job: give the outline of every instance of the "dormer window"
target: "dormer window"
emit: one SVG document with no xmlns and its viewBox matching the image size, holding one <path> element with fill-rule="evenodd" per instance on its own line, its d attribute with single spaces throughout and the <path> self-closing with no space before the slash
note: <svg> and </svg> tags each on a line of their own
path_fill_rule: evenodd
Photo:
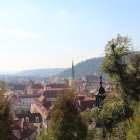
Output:
<svg viewBox="0 0 140 140">
<path fill-rule="evenodd" d="M 36 122 L 39 122 L 39 117 L 36 117 Z"/>
<path fill-rule="evenodd" d="M 26 122 L 29 122 L 29 118 L 27 116 L 26 118 Z"/>
</svg>

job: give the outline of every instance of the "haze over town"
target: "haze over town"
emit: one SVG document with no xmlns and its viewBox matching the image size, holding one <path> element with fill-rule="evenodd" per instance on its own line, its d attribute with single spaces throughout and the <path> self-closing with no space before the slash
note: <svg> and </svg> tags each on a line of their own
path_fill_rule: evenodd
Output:
<svg viewBox="0 0 140 140">
<path fill-rule="evenodd" d="M 0 2 L 0 65 L 1 63 L 0 71 L 18 71 L 31 69 L 46 68 L 64 68 L 71 67 L 71 62 L 73 58 L 75 64 L 86 59 L 95 57 L 104 56 L 104 49 L 107 42 L 118 34 L 125 35 L 133 39 L 133 42 L 136 49 L 139 50 L 140 41 L 139 31 L 140 20 L 138 17 L 138 13 L 140 13 L 140 2 L 137 0 L 119 0 L 115 1 L 111 0 L 104 1 L 100 0 L 89 0 L 85 1 L 77 0 L 58 0 L 45 0 L 29 0 L 31 1 L 26 0 L 22 1 L 14 0 L 9 1 L 5 0 Z"/>
</svg>

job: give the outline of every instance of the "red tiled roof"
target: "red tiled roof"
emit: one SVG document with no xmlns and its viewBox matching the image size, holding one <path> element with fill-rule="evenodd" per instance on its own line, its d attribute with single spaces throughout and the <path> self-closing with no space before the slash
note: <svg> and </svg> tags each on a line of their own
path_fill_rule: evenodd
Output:
<svg viewBox="0 0 140 140">
<path fill-rule="evenodd" d="M 14 84 L 13 89 L 16 90 L 25 90 L 26 87 L 25 84 L 24 84 L 18 83 L 20 84 Z"/>
<path fill-rule="evenodd" d="M 57 98 L 60 93 L 61 95 L 62 91 L 56 90 L 47 90 L 43 92 L 43 95 L 47 98 Z"/>
<path fill-rule="evenodd" d="M 97 99 L 90 97 L 86 97 L 85 96 L 84 101 L 95 101 Z"/>
<path fill-rule="evenodd" d="M 65 84 L 50 84 L 49 86 L 52 88 L 67 88 L 67 85 Z M 48 87 L 48 86 L 47 85 L 47 87 Z"/>
<path fill-rule="evenodd" d="M 47 108 L 51 107 L 52 103 L 52 101 L 50 100 L 46 100 L 42 102 L 39 102 L 38 98 L 35 103 L 36 105 L 41 107 L 42 106 L 46 108 Z"/>
<path fill-rule="evenodd" d="M 13 94 L 15 95 L 12 95 L 12 98 L 15 99 L 17 98 L 17 95 Z"/>
<path fill-rule="evenodd" d="M 37 100 L 41 103 L 45 101 L 46 101 L 46 100 L 45 96 L 41 95 Z"/>
<path fill-rule="evenodd" d="M 40 84 L 33 84 L 31 87 L 31 88 L 36 89 L 42 89 L 44 87 Z"/>
<path fill-rule="evenodd" d="M 38 106 L 37 104 L 32 104 L 34 107 L 41 115 L 44 119 L 49 119 L 50 112 L 52 111 L 53 107 L 53 106 L 46 108 L 45 107 L 41 105 L 42 106 Z"/>
<path fill-rule="evenodd" d="M 37 127 L 34 126 L 29 123 L 23 122 L 23 127 L 22 129 L 21 122 L 22 124 L 21 120 L 14 120 L 11 126 L 13 133 L 12 139 L 13 138 L 15 140 L 22 140 L 29 137 L 30 136 L 36 131 Z M 17 132 L 20 136 L 20 138 L 17 138 L 16 136 Z"/>
<path fill-rule="evenodd" d="M 87 95 L 80 94 L 75 95 L 80 97 L 81 96 L 85 97 Z"/>
<path fill-rule="evenodd" d="M 47 108 L 51 107 L 52 103 L 52 101 L 45 101 L 42 105 L 46 108 Z"/>
<path fill-rule="evenodd" d="M 26 122 L 26 117 L 30 118 L 29 119 L 29 122 L 32 123 L 41 123 L 42 122 L 42 118 L 40 114 L 38 113 L 24 113 L 20 114 L 16 114 L 15 116 L 20 119 L 23 119 L 23 117 Z M 36 122 L 36 117 L 40 118 L 39 119 L 38 122 Z"/>
<path fill-rule="evenodd" d="M 40 94 L 22 94 L 24 95 L 19 95 L 18 98 L 39 98 L 40 96 Z"/>
<path fill-rule="evenodd" d="M 83 91 L 79 91 L 75 93 L 78 95 L 86 95 L 87 93 Z"/>
<path fill-rule="evenodd" d="M 86 96 L 87 95 L 76 93 L 76 99 L 79 100 L 84 100 L 84 99 Z"/>
<path fill-rule="evenodd" d="M 92 109 L 90 108 L 94 108 L 92 107 L 96 104 L 96 100 L 81 100 L 80 103 L 80 110 L 83 111 L 89 108 Z"/>
<path fill-rule="evenodd" d="M 86 95 L 81 94 L 77 94 L 76 99 L 78 101 L 81 112 L 82 111 L 86 110 L 88 108 L 93 108 L 93 107 L 96 103 L 96 99 L 91 97 L 89 97 Z"/>
<path fill-rule="evenodd" d="M 97 89 L 95 89 L 89 92 L 92 94 L 95 94 L 99 91 Z"/>
</svg>

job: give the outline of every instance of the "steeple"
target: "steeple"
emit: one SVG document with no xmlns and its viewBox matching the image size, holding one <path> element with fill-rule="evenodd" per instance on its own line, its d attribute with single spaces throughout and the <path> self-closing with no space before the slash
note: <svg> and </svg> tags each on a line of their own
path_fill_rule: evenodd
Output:
<svg viewBox="0 0 140 140">
<path fill-rule="evenodd" d="M 100 76 L 100 87 L 98 92 L 97 93 L 96 95 L 95 93 L 96 102 L 96 106 L 99 108 L 101 105 L 102 100 L 104 99 L 106 95 L 104 94 L 105 92 L 105 90 L 103 86 L 102 85 L 102 76 Z"/>
<path fill-rule="evenodd" d="M 100 76 L 100 86 L 102 86 L 102 76 Z"/>
<path fill-rule="evenodd" d="M 73 59 L 72 61 L 72 77 L 74 80 L 75 77 L 74 66 Z"/>
<path fill-rule="evenodd" d="M 100 84 L 99 93 L 97 94 L 104 94 L 105 92 L 105 90 L 102 85 L 102 76 L 100 76 Z"/>
</svg>

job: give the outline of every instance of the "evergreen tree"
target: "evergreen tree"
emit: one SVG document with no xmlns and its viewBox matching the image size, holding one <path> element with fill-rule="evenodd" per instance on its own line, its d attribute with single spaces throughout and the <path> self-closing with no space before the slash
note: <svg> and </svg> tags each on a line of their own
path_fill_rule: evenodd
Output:
<svg viewBox="0 0 140 140">
<path fill-rule="evenodd" d="M 7 97 L 5 97 L 4 92 L 5 94 L 6 90 L 5 82 L 3 82 L 1 83 L 0 98 L 0 140 L 11 140 L 11 137 L 12 133 L 10 125 L 12 124 L 12 119 L 11 110 L 10 103 Z"/>
<path fill-rule="evenodd" d="M 48 135 L 48 139 L 55 140 L 85 140 L 87 135 L 87 127 L 85 123 L 83 121 L 77 107 L 74 97 L 73 90 L 65 90 L 64 93 L 59 96 L 58 99 L 57 103 L 56 103 L 53 111 L 51 115 L 51 127 Z"/>
</svg>

